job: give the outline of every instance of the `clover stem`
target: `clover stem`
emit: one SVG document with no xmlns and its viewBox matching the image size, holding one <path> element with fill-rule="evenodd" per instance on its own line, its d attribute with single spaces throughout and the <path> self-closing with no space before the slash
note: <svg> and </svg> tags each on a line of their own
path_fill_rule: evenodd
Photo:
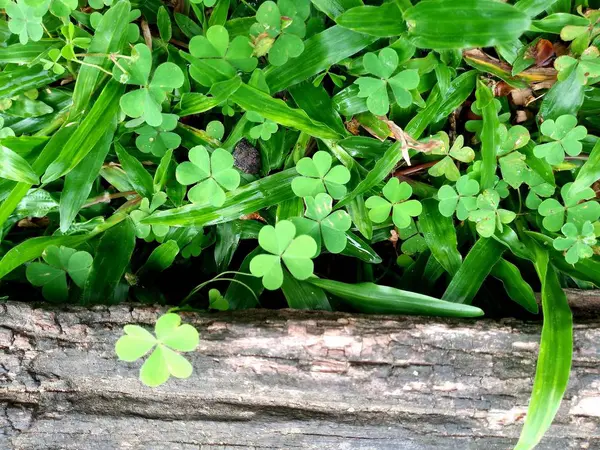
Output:
<svg viewBox="0 0 600 450">
<path fill-rule="evenodd" d="M 110 72 L 98 65 L 77 60 L 78 59 L 73 59 L 72 61 L 76 62 L 81 65 L 93 67 L 101 71 L 110 76 L 112 76 L 112 73 Z"/>
<path fill-rule="evenodd" d="M 589 157 L 588 155 L 581 155 L 577 156 L 567 156 L 566 155 L 565 160 L 578 160 L 587 161 Z"/>
<path fill-rule="evenodd" d="M 242 282 L 238 280 L 230 278 L 220 278 L 224 275 L 232 274 L 239 275 L 254 277 L 254 275 L 246 273 L 234 271 L 226 271 L 217 275 L 213 278 L 207 281 L 202 283 L 195 288 L 182 300 L 181 305 L 186 305 L 193 296 L 206 286 L 211 283 L 217 281 L 230 281 L 238 283 L 244 285 L 247 289 L 251 291 L 254 297 L 258 304 L 261 304 L 258 298 L 254 292 L 249 286 Z"/>
<path fill-rule="evenodd" d="M 257 12 L 257 10 L 245 0 L 240 0 L 241 2 L 242 3 L 250 9 L 255 13 Z"/>
</svg>

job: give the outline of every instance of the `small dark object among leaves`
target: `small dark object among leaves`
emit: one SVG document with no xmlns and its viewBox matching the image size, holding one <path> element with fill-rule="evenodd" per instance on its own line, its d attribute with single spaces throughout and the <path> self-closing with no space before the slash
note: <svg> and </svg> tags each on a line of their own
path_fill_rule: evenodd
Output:
<svg viewBox="0 0 600 450">
<path fill-rule="evenodd" d="M 233 154 L 236 167 L 248 174 L 258 174 L 262 166 L 260 152 L 246 139 L 242 139 L 236 146 Z"/>
</svg>

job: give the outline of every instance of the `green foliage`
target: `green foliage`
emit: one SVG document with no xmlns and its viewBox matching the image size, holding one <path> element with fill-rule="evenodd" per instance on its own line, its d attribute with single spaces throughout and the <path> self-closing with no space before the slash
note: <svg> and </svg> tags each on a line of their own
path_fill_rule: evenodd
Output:
<svg viewBox="0 0 600 450">
<path fill-rule="evenodd" d="M 267 225 L 262 228 L 258 237 L 260 247 L 268 253 L 255 256 L 250 263 L 249 269 L 254 276 L 262 278 L 262 283 L 266 289 L 275 290 L 281 287 L 284 276 L 282 262 L 294 277 L 299 280 L 305 280 L 313 275 L 314 265 L 312 260 L 317 254 L 317 245 L 314 239 L 307 235 L 296 235 L 297 231 L 293 223 L 285 220 L 277 223 L 275 227 Z"/>
<path fill-rule="evenodd" d="M 369 218 L 375 223 L 383 223 L 388 219 L 391 212 L 393 224 L 400 229 L 406 228 L 410 226 L 412 217 L 416 217 L 420 215 L 422 211 L 422 204 L 417 200 L 409 200 L 413 193 L 411 186 L 405 182 L 401 182 L 396 178 L 391 178 L 386 184 L 382 191 L 384 197 L 376 196 L 369 197 L 364 204 L 369 210 Z"/>
<path fill-rule="evenodd" d="M 129 362 L 135 361 L 152 352 L 140 369 L 140 379 L 146 386 L 155 387 L 165 383 L 172 376 L 183 379 L 191 377 L 193 366 L 178 352 L 194 352 L 199 343 L 199 335 L 196 329 L 188 324 L 181 324 L 181 319 L 179 315 L 170 312 L 161 316 L 156 322 L 154 335 L 138 325 L 126 325 L 124 329 L 125 335 L 118 340 L 115 346 L 115 350 L 119 359 Z"/>
<path fill-rule="evenodd" d="M 366 99 L 367 106 L 370 112 L 376 115 L 384 115 L 388 113 L 390 105 L 388 86 L 393 95 L 392 103 L 396 103 L 403 108 L 409 107 L 413 101 L 411 90 L 417 88 L 420 80 L 418 71 L 414 69 L 403 70 L 395 74 L 399 64 L 399 58 L 397 52 L 391 48 L 383 48 L 378 55 L 371 53 L 364 54 L 363 63 L 366 72 L 376 77 L 360 77 L 355 82 L 359 88 L 358 96 Z"/>
<path fill-rule="evenodd" d="M 44 262 L 34 262 L 28 265 L 26 273 L 27 279 L 34 286 L 42 287 L 42 294 L 48 301 L 55 302 L 65 302 L 68 298 L 69 287 L 67 279 L 67 273 L 72 281 L 77 287 L 82 288 L 89 274 L 93 259 L 89 253 L 62 246 L 50 246 L 45 249 L 42 255 Z"/>
<path fill-rule="evenodd" d="M 183 310 L 223 311 L 265 306 L 398 314 L 402 313 L 476 317 L 492 308 L 497 315 L 507 298 L 535 313 L 533 289 L 541 288 L 544 325 L 535 389 L 518 449 L 533 449 L 552 421 L 564 393 L 571 359 L 570 318 L 562 287 L 600 288 L 600 244 L 598 84 L 600 80 L 600 12 L 594 2 L 567 2 L 472 0 L 371 1 L 279 0 L 275 1 L 193 0 L 186 2 L 111 0 L 0 0 L 0 295 L 82 304 L 133 302 L 172 304 Z M 156 337 L 132 327 L 119 347 L 130 360 L 150 353 L 142 371 L 143 381 L 156 386 L 172 375 L 188 376 L 192 368 L 177 352 L 196 347 L 166 335 L 179 333 L 179 319 L 170 316 L 158 328 Z M 192 280 L 198 287 L 188 296 L 181 292 Z"/>
<path fill-rule="evenodd" d="M 340 199 L 346 194 L 347 190 L 345 185 L 350 181 L 350 173 L 347 168 L 342 165 L 337 165 L 332 167 L 333 160 L 330 154 L 324 151 L 318 151 L 312 158 L 306 157 L 299 160 L 296 166 L 296 170 L 300 176 L 294 179 L 291 186 L 294 193 L 299 197 L 317 196 L 317 194 L 327 192 L 333 199 Z"/>
<path fill-rule="evenodd" d="M 208 203 L 213 206 L 218 207 L 224 204 L 226 197 L 225 192 L 236 189 L 240 183 L 240 173 L 234 169 L 234 157 L 224 149 L 218 148 L 210 154 L 204 146 L 196 146 L 190 150 L 188 155 L 190 162 L 184 162 L 177 167 L 176 173 L 177 181 L 186 186 L 195 184 L 188 193 L 188 199 L 194 203 L 203 204 Z"/>
</svg>

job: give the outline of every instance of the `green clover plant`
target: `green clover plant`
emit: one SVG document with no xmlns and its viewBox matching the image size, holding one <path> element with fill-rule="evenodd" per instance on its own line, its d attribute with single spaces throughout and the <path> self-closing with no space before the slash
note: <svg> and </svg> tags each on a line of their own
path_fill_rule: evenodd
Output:
<svg viewBox="0 0 600 450">
<path fill-rule="evenodd" d="M 284 220 L 277 223 L 275 227 L 268 225 L 261 228 L 258 238 L 260 247 L 268 253 L 255 256 L 250 263 L 250 271 L 254 276 L 262 278 L 263 286 L 269 290 L 277 290 L 283 283 L 283 273 L 282 262 L 296 279 L 303 280 L 307 279 L 313 275 L 314 265 L 312 259 L 317 256 L 317 244 L 311 236 L 305 235 L 297 236 L 295 225 L 289 221 Z"/>
<path fill-rule="evenodd" d="M 413 256 L 427 250 L 428 247 L 425 240 L 420 231 L 416 222 L 412 218 L 410 224 L 407 228 L 398 229 L 398 237 L 402 240 L 401 249 L 402 253 L 411 256 Z"/>
<path fill-rule="evenodd" d="M 391 213 L 393 222 L 398 229 L 402 229 L 410 226 L 412 218 L 420 215 L 422 211 L 422 204 L 416 199 L 409 200 L 413 193 L 412 188 L 407 182 L 401 182 L 394 177 L 387 182 L 382 191 L 384 197 L 376 196 L 372 196 L 366 200 L 365 205 L 369 210 L 369 218 L 375 223 L 383 223 L 388 219 Z"/>
<path fill-rule="evenodd" d="M 441 214 L 446 217 L 451 217 L 456 213 L 457 218 L 462 221 L 467 219 L 470 212 L 477 209 L 477 198 L 480 188 L 479 184 L 476 180 L 472 179 L 466 174 L 459 179 L 454 187 L 448 185 L 444 185 L 439 189 L 438 194 L 439 203 L 438 208 Z"/>
<path fill-rule="evenodd" d="M 26 274 L 27 279 L 33 286 L 42 287 L 42 294 L 48 301 L 55 302 L 65 302 L 68 298 L 69 286 L 67 280 L 67 273 L 75 285 L 82 289 L 89 274 L 93 259 L 89 253 L 62 246 L 48 246 L 42 255 L 44 262 L 33 262 L 27 267 Z"/>
<path fill-rule="evenodd" d="M 50 12 L 57 17 L 66 18 L 78 7 L 78 0 L 51 0 L 50 5 Z"/>
<path fill-rule="evenodd" d="M 453 160 L 456 160 L 465 163 L 469 163 L 473 161 L 475 157 L 475 152 L 469 147 L 464 145 L 464 137 L 461 135 L 458 136 L 449 150 L 449 143 L 448 134 L 441 132 L 441 138 L 445 145 L 436 147 L 431 153 L 435 155 L 444 155 L 444 158 L 439 161 L 433 166 L 429 168 L 428 172 L 431 176 L 436 177 L 444 176 L 451 181 L 457 181 L 460 177 L 460 172 Z"/>
<path fill-rule="evenodd" d="M 15 135 L 14 131 L 9 127 L 4 127 L 5 121 L 4 117 L 0 117 L 0 139 L 8 137 L 14 137 Z"/>
<path fill-rule="evenodd" d="M 569 55 L 562 55 L 556 59 L 554 65 L 558 72 L 558 81 L 565 81 L 575 70 L 577 81 L 582 85 L 588 85 L 588 79 L 600 77 L 600 52 L 597 47 L 592 46 L 583 52 L 579 60 Z"/>
<path fill-rule="evenodd" d="M 227 74 L 231 77 L 235 76 L 237 70 L 244 72 L 252 72 L 257 66 L 258 60 L 252 56 L 253 48 L 248 37 L 244 36 L 237 36 L 230 43 L 229 34 L 226 28 L 220 25 L 214 25 L 207 30 L 206 36 L 194 36 L 189 43 L 191 55 L 203 61 L 211 66 L 214 70 L 218 70 L 220 73 Z M 195 79 L 207 86 L 213 85 L 210 80 L 196 68 L 193 65 L 190 69 Z"/>
<path fill-rule="evenodd" d="M 587 129 L 582 125 L 577 126 L 577 119 L 575 116 L 566 114 L 559 117 L 556 120 L 550 119 L 543 122 L 540 128 L 541 133 L 552 141 L 542 144 L 537 145 L 534 149 L 534 154 L 537 158 L 544 159 L 550 164 L 555 165 L 562 163 L 565 158 L 565 154 L 572 156 L 576 156 L 580 154 L 582 150 L 582 145 L 581 141 L 587 136 Z"/>
<path fill-rule="evenodd" d="M 136 146 L 142 153 L 150 153 L 156 156 L 161 157 L 165 155 L 167 151 L 178 148 L 181 143 L 181 137 L 172 131 L 176 129 L 179 117 L 173 114 L 162 114 L 162 124 L 156 127 L 145 125 L 135 131 L 139 135 L 136 139 Z"/>
<path fill-rule="evenodd" d="M 300 159 L 296 165 L 296 169 L 301 176 L 294 179 L 291 186 L 294 193 L 299 197 L 317 196 L 317 194 L 327 192 L 333 199 L 340 199 L 346 194 L 347 190 L 345 184 L 350 181 L 350 173 L 347 168 L 342 165 L 337 165 L 332 167 L 333 160 L 330 154 L 324 151 L 319 151 L 314 154 L 312 158 L 307 157 Z"/>
<path fill-rule="evenodd" d="M 250 138 L 255 139 L 261 139 L 264 141 L 268 141 L 274 133 L 278 132 L 278 125 L 274 122 L 263 117 L 259 113 L 252 111 L 248 111 L 246 116 L 249 121 L 254 123 L 258 123 L 258 125 L 254 126 L 250 129 L 248 133 Z"/>
<path fill-rule="evenodd" d="M 268 0 L 261 4 L 256 13 L 257 22 L 250 29 L 250 33 L 253 38 L 254 55 L 260 57 L 268 54 L 269 63 L 276 67 L 284 64 L 291 58 L 296 58 L 304 52 L 304 44 L 302 40 L 307 32 L 305 22 L 310 14 L 310 0 L 278 0 L 277 3 Z"/>
<path fill-rule="evenodd" d="M 8 27 L 11 32 L 18 35 L 20 43 L 24 45 L 30 41 L 38 41 L 42 38 L 44 30 L 43 31 L 42 20 L 45 10 L 36 8 L 29 6 L 25 0 L 18 0 L 15 2 L 10 2 L 5 6 L 5 10 L 10 19 L 8 23 Z"/>
<path fill-rule="evenodd" d="M 65 72 L 65 68 L 58 62 L 62 57 L 61 50 L 54 48 L 49 50 L 47 55 L 48 59 L 42 57 L 40 60 L 43 64 L 44 70 L 50 70 L 56 74 L 60 75 Z"/>
<path fill-rule="evenodd" d="M 179 165 L 176 170 L 176 178 L 179 183 L 185 186 L 197 184 L 188 191 L 188 199 L 194 203 L 203 204 L 207 203 L 216 207 L 222 206 L 226 199 L 225 191 L 231 191 L 237 189 L 241 180 L 240 173 L 234 168 L 234 159 L 231 153 L 221 148 L 215 149 L 211 155 L 204 146 L 196 146 L 190 150 L 188 156 L 190 160 Z"/>
<path fill-rule="evenodd" d="M 215 289 L 210 289 L 208 294 L 209 298 L 209 309 L 221 311 L 226 311 L 230 309 L 230 305 L 227 299 L 221 294 L 219 290 Z"/>
<path fill-rule="evenodd" d="M 127 116 L 144 121 L 149 125 L 155 127 L 160 126 L 163 120 L 162 109 L 162 103 L 173 90 L 182 86 L 184 82 L 184 74 L 178 66 L 170 62 L 165 62 L 157 67 L 151 81 L 149 81 L 152 68 L 152 53 L 145 44 L 137 44 L 133 49 L 130 59 L 115 65 L 113 69 L 113 77 L 122 83 L 142 86 L 138 89 L 127 93 L 121 97 L 120 102 L 121 109 Z"/>
<path fill-rule="evenodd" d="M 500 133 L 501 147 L 497 154 L 500 168 L 502 175 L 502 179 L 515 189 L 517 189 L 525 182 L 529 182 L 531 170 L 525 162 L 526 157 L 521 152 L 515 151 L 528 144 L 530 137 L 529 131 L 525 127 L 518 125 L 508 128 L 504 125 L 500 125 Z"/>
<path fill-rule="evenodd" d="M 347 242 L 347 237 L 346 233 L 350 228 L 352 224 L 351 218 L 346 211 L 340 210 L 333 212 L 333 200 L 331 196 L 321 192 L 314 197 L 305 197 L 304 199 L 306 206 L 305 217 L 299 217 L 291 219 L 295 226 L 298 234 L 311 236 L 317 244 L 317 254 L 321 253 L 321 243 L 323 242 L 327 250 L 331 253 L 340 253 L 346 248 Z"/>
<path fill-rule="evenodd" d="M 168 313 L 161 316 L 156 322 L 154 335 L 138 325 L 128 325 L 124 326 L 125 335 L 116 342 L 115 349 L 117 355 L 122 361 L 133 362 L 152 352 L 140 369 L 140 381 L 150 387 L 155 387 L 165 383 L 172 376 L 182 379 L 188 378 L 193 373 L 193 366 L 179 352 L 193 352 L 199 344 L 199 334 L 193 326 L 188 324 L 181 324 L 181 319 L 179 315 L 172 313 Z"/>
<path fill-rule="evenodd" d="M 111 6 L 114 0 L 88 0 L 88 5 L 94 9 L 99 10 L 105 7 L 106 6 Z"/>
<path fill-rule="evenodd" d="M 390 102 L 387 86 L 391 89 L 395 103 L 404 108 L 409 107 L 413 101 L 411 90 L 416 89 L 420 80 L 419 73 L 415 68 L 402 71 L 393 76 L 399 66 L 399 57 L 395 50 L 389 47 L 381 50 L 378 55 L 370 52 L 364 55 L 363 64 L 366 71 L 376 77 L 360 77 L 355 82 L 359 87 L 358 97 L 366 98 L 367 106 L 370 112 L 376 115 L 385 115 L 389 112 Z"/>
<path fill-rule="evenodd" d="M 156 224 L 150 225 L 140 223 L 143 219 L 149 216 L 167 202 L 167 195 L 163 192 L 158 192 L 153 197 L 151 203 L 148 198 L 144 198 L 141 203 L 139 209 L 131 212 L 130 216 L 134 223 L 137 237 L 146 240 L 148 243 L 156 240 L 161 243 L 162 241 L 169 231 L 169 226 Z"/>
<path fill-rule="evenodd" d="M 503 231 L 503 225 L 510 223 L 517 217 L 515 212 L 499 208 L 501 195 L 497 191 L 492 189 L 486 189 L 477 198 L 476 203 L 477 209 L 469 212 L 468 220 L 476 224 L 476 229 L 480 236 L 488 238 L 494 234 L 496 229 L 501 232 Z"/>
<path fill-rule="evenodd" d="M 77 28 L 71 23 L 60 28 L 62 36 L 64 37 L 65 43 L 61 50 L 61 55 L 67 60 L 71 60 L 76 59 L 75 48 L 87 49 L 90 45 L 91 39 L 87 37 L 78 36 L 78 32 L 82 31 L 78 28 Z"/>
<path fill-rule="evenodd" d="M 561 195 L 563 203 L 553 198 L 547 199 L 540 203 L 538 208 L 538 212 L 543 218 L 542 224 L 545 229 L 552 232 L 558 232 L 566 222 L 576 224 L 579 228 L 586 221 L 594 222 L 600 218 L 600 204 L 596 199 L 596 194 L 592 188 L 586 188 L 578 192 L 574 195 L 570 195 L 570 190 L 573 183 L 567 183 L 561 189 Z"/>
<path fill-rule="evenodd" d="M 596 245 L 597 241 L 593 224 L 589 220 L 579 226 L 574 223 L 567 223 L 561 227 L 561 231 L 565 237 L 558 237 L 553 242 L 553 247 L 557 250 L 564 252 L 566 262 L 570 264 L 575 264 L 581 260 L 589 258 L 593 256 L 594 252 L 592 247 Z"/>
</svg>

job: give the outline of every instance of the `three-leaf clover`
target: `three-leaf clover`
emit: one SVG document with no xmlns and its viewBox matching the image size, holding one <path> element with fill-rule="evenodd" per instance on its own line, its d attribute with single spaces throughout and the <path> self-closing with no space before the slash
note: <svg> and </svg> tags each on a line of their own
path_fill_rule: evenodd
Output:
<svg viewBox="0 0 600 450">
<path fill-rule="evenodd" d="M 27 44 L 28 40 L 38 41 L 42 38 L 43 34 L 42 17 L 45 11 L 41 11 L 36 8 L 29 6 L 25 0 L 16 0 L 18 1 L 8 3 L 5 7 L 6 14 L 12 19 L 8 23 L 8 27 L 11 32 L 19 35 L 19 40 L 22 45 Z"/>
<path fill-rule="evenodd" d="M 90 7 L 97 10 L 101 9 L 105 6 L 111 6 L 113 2 L 113 0 L 88 0 L 88 3 Z"/>
<path fill-rule="evenodd" d="M 476 205 L 478 209 L 470 212 L 468 218 L 470 221 L 475 222 L 477 232 L 483 237 L 491 237 L 497 228 L 501 233 L 503 229 L 503 224 L 507 224 L 513 221 L 517 215 L 514 212 L 499 208 L 500 199 L 500 195 L 496 190 L 490 189 L 485 189 L 477 198 Z"/>
<path fill-rule="evenodd" d="M 169 226 L 156 224 L 150 225 L 140 223 L 142 220 L 150 215 L 166 202 L 168 196 L 163 192 L 159 192 L 154 195 L 151 202 L 146 198 L 143 199 L 138 210 L 133 211 L 130 215 L 134 223 L 137 237 L 149 241 L 156 240 L 161 241 L 166 236 L 169 231 Z"/>
<path fill-rule="evenodd" d="M 530 139 L 529 131 L 524 127 L 520 125 L 513 126 L 509 129 L 504 125 L 500 125 L 499 131 L 501 144 L 498 152 L 499 160 L 499 164 L 503 180 L 515 189 L 519 188 L 521 184 L 529 180 L 531 171 L 525 161 L 526 156 L 516 150 L 526 146 Z"/>
<path fill-rule="evenodd" d="M 411 105 L 413 101 L 413 97 L 409 91 L 414 89 L 418 86 L 420 79 L 417 69 L 411 69 L 402 71 L 397 74 L 392 76 L 398 67 L 399 61 L 399 57 L 395 50 L 388 47 L 381 50 L 378 55 L 370 52 L 364 55 L 363 60 L 364 67 L 367 72 L 378 77 L 360 77 L 355 82 L 359 87 L 359 91 L 358 96 L 367 99 L 367 106 L 370 112 L 376 115 L 386 115 L 389 111 L 390 102 L 388 92 L 388 86 L 390 87 L 396 103 L 401 107 L 405 108 Z"/>
<path fill-rule="evenodd" d="M 392 220 L 398 229 L 402 229 L 411 225 L 411 217 L 416 217 L 420 215 L 422 211 L 422 204 L 416 199 L 408 200 L 412 195 L 412 188 L 408 183 L 404 182 L 400 183 L 398 179 L 394 177 L 387 182 L 382 191 L 384 198 L 379 196 L 372 196 L 366 200 L 365 205 L 369 210 L 369 217 L 375 223 L 384 223 L 392 212 Z"/>
<path fill-rule="evenodd" d="M 26 274 L 27 280 L 34 286 L 42 287 L 42 294 L 48 301 L 55 302 L 62 302 L 67 300 L 68 296 L 68 292 L 67 273 L 75 285 L 82 288 L 89 274 L 93 259 L 89 253 L 65 247 L 48 246 L 42 255 L 44 262 L 33 262 L 27 267 Z"/>
<path fill-rule="evenodd" d="M 176 170 L 176 178 L 179 183 L 186 186 L 196 184 L 188 193 L 188 199 L 194 203 L 204 204 L 208 203 L 216 207 L 222 206 L 226 198 L 225 190 L 230 191 L 236 189 L 240 183 L 240 173 L 234 169 L 234 159 L 232 154 L 218 147 L 211 155 L 204 146 L 196 146 L 190 150 L 188 156 L 190 160 L 179 165 Z"/>
<path fill-rule="evenodd" d="M 345 195 L 347 191 L 345 184 L 350 181 L 350 173 L 347 168 L 342 165 L 337 165 L 332 168 L 332 158 L 330 154 L 324 151 L 319 151 L 314 154 L 312 158 L 306 157 L 299 160 L 295 168 L 301 176 L 296 178 L 292 181 L 292 191 L 299 197 L 315 196 L 320 193 L 328 193 L 335 199 L 339 199 Z"/>
<path fill-rule="evenodd" d="M 411 220 L 410 226 L 397 230 L 398 236 L 402 241 L 401 250 L 405 255 L 415 255 L 422 252 L 428 248 L 426 242 L 414 220 Z"/>
<path fill-rule="evenodd" d="M 169 150 L 177 148 L 181 143 L 181 137 L 177 134 L 172 132 L 177 126 L 179 116 L 172 114 L 162 114 L 162 124 L 156 127 L 146 125 L 135 131 L 139 135 L 136 139 L 136 146 L 142 153 L 151 153 L 156 156 L 161 157 Z"/>
<path fill-rule="evenodd" d="M 441 136 L 445 145 L 436 147 L 432 152 L 432 154 L 439 155 L 444 155 L 446 156 L 429 169 L 428 172 L 431 176 L 436 177 L 444 176 L 451 181 L 457 181 L 460 177 L 460 172 L 453 160 L 454 159 L 461 162 L 468 163 L 472 162 L 475 157 L 475 152 L 469 147 L 464 145 L 464 137 L 461 135 L 458 136 L 450 149 L 448 150 L 449 145 L 447 133 L 443 133 Z"/>
<path fill-rule="evenodd" d="M 565 260 L 570 264 L 575 264 L 581 259 L 585 259 L 591 257 L 594 253 L 592 246 L 596 245 L 597 241 L 593 224 L 589 221 L 585 221 L 580 227 L 573 223 L 567 223 L 560 229 L 565 237 L 556 238 L 553 242 L 553 246 L 557 250 L 565 252 Z"/>
<path fill-rule="evenodd" d="M 222 73 L 228 73 L 232 76 L 236 74 L 236 69 L 246 72 L 252 72 L 257 66 L 258 60 L 252 56 L 253 48 L 248 37 L 244 36 L 237 36 L 230 43 L 229 38 L 229 34 L 226 28 L 220 25 L 214 25 L 208 29 L 205 36 L 194 36 L 190 42 L 190 53 L 195 57 L 210 63 Z"/>
<path fill-rule="evenodd" d="M 255 256 L 250 263 L 250 272 L 257 277 L 261 277 L 264 287 L 269 290 L 275 290 L 282 286 L 283 280 L 283 274 L 282 261 L 293 276 L 302 281 L 313 275 L 314 265 L 312 260 L 317 254 L 317 244 L 311 236 L 305 235 L 296 236 L 296 227 L 292 222 L 284 220 L 277 223 L 275 227 L 268 225 L 264 226 L 259 233 L 258 239 L 260 247 L 269 253 Z"/>
<path fill-rule="evenodd" d="M 587 84 L 589 78 L 595 78 L 600 77 L 600 51 L 594 46 L 592 46 L 582 53 L 580 60 L 578 60 L 568 55 L 564 55 L 557 58 L 554 64 L 555 67 L 558 71 L 558 80 L 562 81 L 568 78 L 574 70 L 576 73 L 576 77 L 579 83 L 583 85 Z"/>
<path fill-rule="evenodd" d="M 260 5 L 256 13 L 257 22 L 250 28 L 250 33 L 253 37 L 254 55 L 259 56 L 269 55 L 269 63 L 275 66 L 280 66 L 286 63 L 288 59 L 300 56 L 304 50 L 304 44 L 302 40 L 306 33 L 305 20 L 310 16 L 310 0 L 278 0 L 278 2 L 266 1 Z"/>
<path fill-rule="evenodd" d="M 323 242 L 327 250 L 331 253 L 339 253 L 343 251 L 347 244 L 347 237 L 346 232 L 350 229 L 352 222 L 349 214 L 345 211 L 339 210 L 332 213 L 333 207 L 333 200 L 331 196 L 321 192 L 314 197 L 305 197 L 304 199 L 306 206 L 305 217 L 292 218 L 292 220 L 297 230 L 298 234 L 305 234 L 313 237 L 317 244 L 317 253 L 321 253 L 321 242 Z"/>
<path fill-rule="evenodd" d="M 181 318 L 175 313 L 166 313 L 158 319 L 155 326 L 155 336 L 143 328 L 137 325 L 125 325 L 124 330 L 125 334 L 116 343 L 115 348 L 118 358 L 124 361 L 132 362 L 144 356 L 153 350 L 140 369 L 140 379 L 146 386 L 155 387 L 166 382 L 170 376 L 183 379 L 187 378 L 191 375 L 193 370 L 192 365 L 178 352 L 190 352 L 195 350 L 199 343 L 199 335 L 197 331 L 192 325 L 186 324 L 181 325 Z"/>
<path fill-rule="evenodd" d="M 152 79 L 149 83 L 150 74 L 152 67 L 152 53 L 145 44 L 137 44 L 132 51 L 131 59 L 114 66 L 113 71 L 113 76 L 122 83 L 141 86 L 141 88 L 130 92 L 121 97 L 120 102 L 121 108 L 128 117 L 143 119 L 150 126 L 160 126 L 163 119 L 162 113 L 162 103 L 173 90 L 182 86 L 184 82 L 184 75 L 180 68 L 174 63 L 166 62 L 158 66 L 155 71 Z"/>
<path fill-rule="evenodd" d="M 470 212 L 477 209 L 477 200 L 475 196 L 479 193 L 480 187 L 478 182 L 466 175 L 459 178 L 454 188 L 448 185 L 444 185 L 439 189 L 438 194 L 439 203 L 438 208 L 441 214 L 446 217 L 451 217 L 455 212 L 458 219 L 462 221 L 467 219 Z"/>
<path fill-rule="evenodd" d="M 252 111 L 247 111 L 246 118 L 251 122 L 260 124 L 253 127 L 249 130 L 249 136 L 253 139 L 261 139 L 264 141 L 268 141 L 274 133 L 278 132 L 278 125 L 274 122 L 263 117 L 259 113 Z"/>
<path fill-rule="evenodd" d="M 48 59 L 42 57 L 40 60 L 43 64 L 43 70 L 50 70 L 55 73 L 59 75 L 64 73 L 65 69 L 58 61 L 61 59 L 62 55 L 60 50 L 56 48 L 53 48 L 48 51 Z"/>
<path fill-rule="evenodd" d="M 576 156 L 580 154 L 582 150 L 582 145 L 581 141 L 587 136 L 587 129 L 583 126 L 577 126 L 577 119 L 575 116 L 566 114 L 559 117 L 555 120 L 549 119 L 543 122 L 540 128 L 541 133 L 553 141 L 538 145 L 534 149 L 534 155 L 539 158 L 544 158 L 549 164 L 556 165 L 563 162 L 566 154 L 572 156 Z"/>
<path fill-rule="evenodd" d="M 209 289 L 209 309 L 221 311 L 226 311 L 230 309 L 230 305 L 227 299 L 223 297 L 219 290 L 215 289 Z"/>
<path fill-rule="evenodd" d="M 72 60 L 76 58 L 75 51 L 75 47 L 84 49 L 88 48 L 91 42 L 91 39 L 87 37 L 77 37 L 76 32 L 77 30 L 82 31 L 75 27 L 72 22 L 67 25 L 60 28 L 61 33 L 65 39 L 66 43 L 64 47 L 61 50 L 61 55 L 67 60 Z"/>
<path fill-rule="evenodd" d="M 570 189 L 573 183 L 567 183 L 561 189 L 561 196 L 563 200 L 563 205 L 558 200 L 551 198 L 545 200 L 538 206 L 538 213 L 544 217 L 542 224 L 548 231 L 558 232 L 565 222 L 565 212 L 566 214 L 566 222 L 573 223 L 580 226 L 587 221 L 594 222 L 600 218 L 600 204 L 595 199 L 595 191 L 591 188 L 586 188 L 578 192 L 574 195 L 570 195 Z"/>
</svg>

